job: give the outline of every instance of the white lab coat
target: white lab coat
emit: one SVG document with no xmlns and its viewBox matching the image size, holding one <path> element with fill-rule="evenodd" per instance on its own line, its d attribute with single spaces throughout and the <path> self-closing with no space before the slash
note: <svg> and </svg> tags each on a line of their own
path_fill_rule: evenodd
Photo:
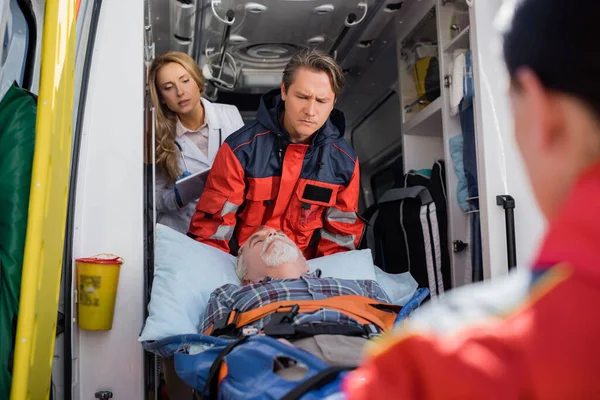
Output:
<svg viewBox="0 0 600 400">
<path fill-rule="evenodd" d="M 231 134 L 243 126 L 241 115 L 235 106 L 229 105 L 212 103 L 202 97 L 201 99 L 209 125 L 208 158 L 186 135 L 175 138 L 181 147 L 184 154 L 189 172 L 194 173 L 212 166 L 217 152 L 223 141 Z M 190 203 L 182 208 L 178 208 L 175 198 L 174 183 L 169 181 L 166 175 L 157 168 L 156 173 L 156 198 L 157 222 L 185 234 L 188 230 L 190 221 L 195 209 L 196 203 Z M 179 170 L 184 171 L 186 170 L 180 155 L 179 160 Z"/>
</svg>

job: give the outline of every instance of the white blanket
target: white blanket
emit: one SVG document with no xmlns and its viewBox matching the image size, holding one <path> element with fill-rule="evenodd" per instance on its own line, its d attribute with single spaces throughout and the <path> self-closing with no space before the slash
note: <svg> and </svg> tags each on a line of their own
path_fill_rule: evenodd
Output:
<svg viewBox="0 0 600 400">
<path fill-rule="evenodd" d="M 460 102 L 464 96 L 464 86 L 463 82 L 466 71 L 466 57 L 465 59 L 466 50 L 456 50 L 453 54 L 452 69 L 451 67 L 452 73 L 451 98 L 450 102 L 451 110 L 451 115 L 455 115 L 458 114 Z"/>
</svg>

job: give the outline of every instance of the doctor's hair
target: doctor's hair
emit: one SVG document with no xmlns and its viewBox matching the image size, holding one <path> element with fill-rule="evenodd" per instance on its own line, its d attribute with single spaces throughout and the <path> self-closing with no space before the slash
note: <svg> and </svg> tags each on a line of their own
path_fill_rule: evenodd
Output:
<svg viewBox="0 0 600 400">
<path fill-rule="evenodd" d="M 198 86 L 202 95 L 205 90 L 205 79 L 200 69 L 195 61 L 187 54 L 175 51 L 170 51 L 161 55 L 154 60 L 149 70 L 148 77 L 148 87 L 151 99 L 156 111 L 156 163 L 166 174 L 170 180 L 175 181 L 181 174 L 179 167 L 179 153 L 175 142 L 176 134 L 176 127 L 177 115 L 167 107 L 160 95 L 157 79 L 158 72 L 164 66 L 171 63 L 175 63 L 179 64 L 187 71 Z"/>
<path fill-rule="evenodd" d="M 333 58 L 325 52 L 314 49 L 305 49 L 293 55 L 283 71 L 283 76 L 282 80 L 286 93 L 294 81 L 297 70 L 301 68 L 305 68 L 315 72 L 323 72 L 327 74 L 329 78 L 333 92 L 337 98 L 345 85 L 345 79 L 344 74 L 341 68 Z"/>
<path fill-rule="evenodd" d="M 498 21 L 503 23 L 504 38 L 503 49 L 506 65 L 515 89 L 520 89 L 515 77 L 520 68 L 526 67 L 531 69 L 546 89 L 570 95 L 578 99 L 588 106 L 596 117 L 600 119 L 600 54 L 597 50 L 597 37 L 594 33 L 600 16 L 600 0 L 514 0 L 509 6 L 515 9 L 504 8 L 506 19 Z"/>
</svg>

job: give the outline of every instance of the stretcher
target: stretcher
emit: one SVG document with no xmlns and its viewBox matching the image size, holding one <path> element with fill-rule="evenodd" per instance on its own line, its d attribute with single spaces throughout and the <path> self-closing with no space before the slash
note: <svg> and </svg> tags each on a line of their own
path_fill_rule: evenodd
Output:
<svg viewBox="0 0 600 400">
<path fill-rule="evenodd" d="M 250 315 L 228 315 L 224 322 L 216 322 L 211 329 L 213 335 L 205 334 L 177 335 L 143 345 L 146 349 L 162 356 L 174 356 L 176 372 L 183 381 L 193 388 L 197 399 L 244 399 L 261 400 L 282 399 L 286 400 L 343 399 L 341 384 L 346 373 L 357 366 L 331 366 L 313 355 L 283 342 L 277 338 L 289 338 L 294 332 L 285 331 L 292 326 L 284 317 L 291 315 L 286 301 L 286 312 L 279 313 L 283 316 L 268 324 L 276 327 L 271 336 L 264 334 L 243 335 L 243 326 L 248 323 L 249 317 L 263 314 L 255 312 Z M 429 295 L 428 288 L 419 288 L 410 301 L 395 311 L 395 317 L 385 331 L 375 330 L 367 322 L 364 326 L 364 337 L 373 338 L 402 323 L 422 302 Z M 281 373 L 281 369 L 292 368 L 302 371 L 301 378 L 291 379 Z M 233 330 L 238 329 L 238 334 L 232 334 Z M 267 324 L 262 332 L 268 332 Z M 299 329 L 301 333 L 306 335 L 305 330 Z M 295 311 L 300 311 L 301 304 Z"/>
</svg>

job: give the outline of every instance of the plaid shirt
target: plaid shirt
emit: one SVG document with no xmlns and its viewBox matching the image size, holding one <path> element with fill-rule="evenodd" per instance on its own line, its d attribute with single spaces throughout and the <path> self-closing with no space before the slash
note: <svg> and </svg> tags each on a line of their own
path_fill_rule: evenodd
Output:
<svg viewBox="0 0 600 400">
<path fill-rule="evenodd" d="M 346 280 L 330 278 L 320 278 L 321 271 L 317 270 L 298 279 L 292 279 L 274 280 L 267 278 L 261 282 L 243 286 L 227 284 L 213 291 L 210 297 L 200 332 L 204 333 L 215 321 L 225 316 L 234 309 L 244 312 L 275 302 L 290 300 L 316 300 L 345 295 L 356 295 L 368 297 L 381 302 L 390 302 L 389 298 L 377 282 L 369 280 Z M 355 324 L 361 326 L 357 321 L 335 310 L 325 309 L 310 313 L 300 313 L 294 319 L 295 324 L 326 322 L 334 322 L 342 324 Z M 255 322 L 251 325 L 260 330 L 269 321 L 270 315 Z"/>
</svg>

